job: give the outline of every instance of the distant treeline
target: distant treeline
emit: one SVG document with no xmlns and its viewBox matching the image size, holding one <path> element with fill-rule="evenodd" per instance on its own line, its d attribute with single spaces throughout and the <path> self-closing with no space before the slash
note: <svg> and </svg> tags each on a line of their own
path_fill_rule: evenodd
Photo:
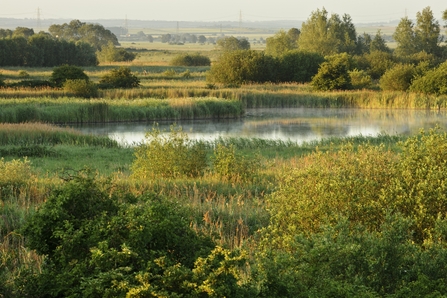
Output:
<svg viewBox="0 0 447 298">
<path fill-rule="evenodd" d="M 40 67 L 52 67 L 64 64 L 83 66 L 93 66 L 98 64 L 95 50 L 90 44 L 82 42 L 73 42 L 55 39 L 43 33 L 33 35 L 28 38 L 22 37 L 17 37 L 0 39 L 0 66 L 17 66 Z"/>
</svg>

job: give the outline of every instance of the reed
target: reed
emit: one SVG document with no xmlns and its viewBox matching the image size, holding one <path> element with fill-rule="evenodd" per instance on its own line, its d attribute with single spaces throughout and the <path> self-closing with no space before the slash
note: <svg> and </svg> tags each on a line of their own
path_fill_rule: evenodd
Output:
<svg viewBox="0 0 447 298">
<path fill-rule="evenodd" d="M 146 121 L 192 119 L 207 119 L 233 118 L 240 117 L 243 113 L 243 107 L 239 101 L 214 98 L 179 98 L 167 100 L 151 99 L 152 98 L 133 100 L 91 100 L 67 98 L 60 98 L 56 99 L 48 98 L 26 98 L 24 99 L 12 99 L 0 101 L 0 122 L 9 123 L 19 123 L 33 121 L 52 123 L 98 123 L 132 121 Z"/>
</svg>

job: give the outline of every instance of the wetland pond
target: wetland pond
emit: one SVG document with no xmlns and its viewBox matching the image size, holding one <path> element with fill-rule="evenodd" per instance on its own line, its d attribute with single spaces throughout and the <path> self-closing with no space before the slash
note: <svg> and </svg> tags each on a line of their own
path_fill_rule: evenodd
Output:
<svg viewBox="0 0 447 298">
<path fill-rule="evenodd" d="M 332 137 L 369 136 L 376 136 L 380 134 L 397 135 L 395 134 L 411 135 L 416 134 L 422 128 L 427 130 L 439 126 L 444 132 L 447 128 L 447 111 L 409 110 L 332 109 L 296 108 L 270 108 L 268 109 L 247 109 L 244 117 L 237 119 L 211 120 L 187 120 L 175 121 L 176 125 L 182 127 L 183 131 L 188 134 L 190 139 L 213 140 L 222 137 L 237 137 L 270 139 L 296 142 L 300 144 Z M 106 135 L 124 145 L 137 144 L 144 140 L 145 133 L 154 127 L 154 123 L 128 122 L 124 123 L 90 124 L 71 126 L 87 134 Z M 162 131 L 169 131 L 173 121 L 159 121 L 158 128 Z"/>
</svg>

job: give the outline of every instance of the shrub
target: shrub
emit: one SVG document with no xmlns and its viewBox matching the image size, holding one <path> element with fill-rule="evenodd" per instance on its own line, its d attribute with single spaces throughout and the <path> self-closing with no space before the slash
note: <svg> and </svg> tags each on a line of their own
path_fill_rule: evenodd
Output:
<svg viewBox="0 0 447 298">
<path fill-rule="evenodd" d="M 197 54 L 183 54 L 175 56 L 172 60 L 171 59 L 170 65 L 175 66 L 209 66 L 211 65 L 211 61 L 209 57 L 203 55 Z"/>
<path fill-rule="evenodd" d="M 415 66 L 408 64 L 398 64 L 393 67 L 385 72 L 385 74 L 381 77 L 380 82 L 380 86 L 382 90 L 389 91 L 404 91 L 408 90 L 414 78 L 415 74 Z"/>
<path fill-rule="evenodd" d="M 312 81 L 312 85 L 315 90 L 327 91 L 336 90 L 344 90 L 352 88 L 351 79 L 349 73 L 352 63 L 351 58 L 348 54 L 344 53 L 326 57 L 327 61 L 321 64 L 317 74 L 313 77 Z"/>
<path fill-rule="evenodd" d="M 17 195 L 21 188 L 29 183 L 32 175 L 31 170 L 30 162 L 25 158 L 23 161 L 19 160 L 5 161 L 2 157 L 0 160 L 0 198 L 4 200 L 4 196 L 11 195 Z"/>
<path fill-rule="evenodd" d="M 349 75 L 351 79 L 351 83 L 353 88 L 356 89 L 363 89 L 368 88 L 372 86 L 372 80 L 370 75 L 368 75 L 366 71 L 354 69 L 353 71 L 349 71 Z"/>
<path fill-rule="evenodd" d="M 116 48 L 112 41 L 108 43 L 108 44 L 101 47 L 101 50 L 96 52 L 96 56 L 98 57 L 99 62 L 103 63 L 114 62 L 132 61 L 136 58 L 137 54 L 135 53 L 129 52 L 122 48 Z"/>
<path fill-rule="evenodd" d="M 135 178 L 142 179 L 161 177 L 167 178 L 186 177 L 196 177 L 202 175 L 206 167 L 206 152 L 203 143 L 191 142 L 188 138 L 186 134 L 182 132 L 181 128 L 175 126 L 171 126 L 170 134 L 164 134 L 155 128 L 146 134 L 145 140 L 146 142 L 142 144 L 135 149 L 135 160 L 132 165 L 133 175 Z"/>
<path fill-rule="evenodd" d="M 74 95 L 74 96 L 87 98 L 96 97 L 98 96 L 98 90 L 96 86 L 93 82 L 78 79 L 74 80 L 69 79 L 64 82 L 63 87 L 64 91 L 68 92 Z"/>
<path fill-rule="evenodd" d="M 19 78 L 26 79 L 28 79 L 30 76 L 28 72 L 24 70 L 20 70 L 18 74 Z"/>
<path fill-rule="evenodd" d="M 426 94 L 433 94 L 437 96 L 442 95 L 447 95 L 447 62 L 445 62 L 438 67 L 438 68 L 427 71 L 424 75 L 415 79 L 412 83 L 410 90 L 414 92 L 418 92 Z"/>
<path fill-rule="evenodd" d="M 65 81 L 70 79 L 73 80 L 82 80 L 89 81 L 89 77 L 85 74 L 82 68 L 76 66 L 68 65 L 61 65 L 63 66 L 55 67 L 53 70 L 51 77 L 51 81 L 58 87 L 62 87 Z"/>
<path fill-rule="evenodd" d="M 109 73 L 103 76 L 100 80 L 100 87 L 107 88 L 132 88 L 140 86 L 140 80 L 131 72 L 130 68 L 126 67 L 121 67 L 116 69 L 112 69 Z"/>
<path fill-rule="evenodd" d="M 277 80 L 277 71 L 278 69 L 276 61 L 273 57 L 264 55 L 263 52 L 252 50 L 239 50 L 235 51 L 229 51 L 224 53 L 217 62 L 212 65 L 208 74 L 207 79 L 209 83 L 222 83 L 226 85 L 238 85 L 246 83 L 255 82 L 259 83 Z"/>
<path fill-rule="evenodd" d="M 324 62 L 324 57 L 317 53 L 306 52 L 297 50 L 287 52 L 279 57 L 279 66 L 280 70 L 278 74 L 280 81 L 285 82 L 297 82 L 301 83 L 310 82 L 313 76 L 317 74 L 320 64 Z"/>
<path fill-rule="evenodd" d="M 258 158 L 249 158 L 237 153 L 233 145 L 225 146 L 219 143 L 214 151 L 213 162 L 214 172 L 218 174 L 221 178 L 227 181 L 236 182 L 243 182 L 248 181 L 253 179 L 257 176 L 260 166 Z"/>
</svg>

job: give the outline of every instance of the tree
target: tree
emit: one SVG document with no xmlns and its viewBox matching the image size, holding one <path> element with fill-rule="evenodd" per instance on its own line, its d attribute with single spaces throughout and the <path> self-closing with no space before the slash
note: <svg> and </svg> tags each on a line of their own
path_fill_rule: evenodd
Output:
<svg viewBox="0 0 447 298">
<path fill-rule="evenodd" d="M 164 43 L 168 43 L 170 42 L 172 38 L 171 34 L 167 33 L 169 34 L 163 34 L 161 37 L 161 42 Z"/>
<path fill-rule="evenodd" d="M 120 48 L 120 49 L 116 48 L 114 44 L 111 42 L 109 42 L 108 45 L 102 47 L 101 50 L 96 52 L 99 62 L 103 63 L 118 62 L 127 61 L 131 61 L 135 59 L 137 54 L 129 52 L 124 49 Z"/>
<path fill-rule="evenodd" d="M 417 52 L 418 51 L 417 46 L 416 37 L 413 29 L 414 25 L 412 21 L 407 17 L 403 17 L 399 23 L 393 35 L 393 39 L 397 42 L 397 46 L 394 53 L 398 56 L 404 56 L 402 57 L 408 56 Z"/>
<path fill-rule="evenodd" d="M 12 37 L 13 31 L 9 29 L 0 29 L 0 38 L 4 39 L 5 38 L 10 38 Z"/>
<path fill-rule="evenodd" d="M 96 50 L 100 50 L 102 46 L 106 46 L 111 41 L 115 46 L 120 45 L 117 38 L 110 30 L 106 29 L 101 25 L 97 24 L 84 23 L 78 20 L 72 20 L 69 24 L 66 23 L 59 25 L 54 24 L 49 27 L 49 32 L 55 37 L 59 39 L 64 39 L 64 40 L 77 42 L 78 41 L 86 42 L 94 46 Z"/>
<path fill-rule="evenodd" d="M 266 43 L 265 54 L 273 56 L 278 57 L 286 53 L 286 52 L 297 48 L 296 40 L 293 40 L 291 36 L 283 30 L 281 30 L 278 32 L 273 36 L 266 39 Z"/>
<path fill-rule="evenodd" d="M 33 35 L 35 34 L 33 29 L 24 27 L 18 27 L 13 31 L 12 36 L 13 37 L 21 37 L 28 38 Z"/>
<path fill-rule="evenodd" d="M 379 29 L 373 39 L 371 40 L 370 45 L 370 52 L 378 51 L 385 52 L 391 52 L 390 48 L 388 47 L 384 38 L 382 37 L 381 30 Z"/>
<path fill-rule="evenodd" d="M 249 50 L 250 48 L 250 44 L 246 38 L 239 39 L 232 36 L 230 37 L 226 37 L 219 39 L 218 38 L 217 45 L 224 51 L 228 51 L 245 50 Z"/>
<path fill-rule="evenodd" d="M 447 62 L 444 62 L 436 68 L 428 71 L 422 76 L 415 79 L 412 83 L 410 90 L 414 92 L 419 92 L 425 94 L 432 94 L 436 96 L 447 95 Z"/>
<path fill-rule="evenodd" d="M 380 79 L 380 86 L 382 90 L 391 91 L 406 91 L 410 86 L 415 76 L 416 72 L 415 66 L 411 64 L 398 64 L 386 71 Z"/>
<path fill-rule="evenodd" d="M 424 51 L 429 54 L 440 55 L 440 48 L 439 44 L 443 41 L 443 37 L 440 34 L 440 26 L 438 21 L 434 17 L 430 7 L 426 7 L 421 12 L 417 12 L 416 17 L 416 27 L 414 28 L 415 34 L 416 39 L 418 44 L 418 51 Z"/>
<path fill-rule="evenodd" d="M 297 42 L 299 38 L 299 36 L 301 32 L 299 29 L 295 28 L 290 28 L 287 32 L 287 34 L 292 41 L 293 42 L 294 42 L 297 47 Z"/>
<path fill-rule="evenodd" d="M 314 89 L 323 91 L 340 90 L 344 90 L 352 88 L 351 79 L 349 73 L 352 63 L 351 58 L 347 53 L 343 53 L 327 57 L 327 61 L 321 64 L 317 74 L 313 78 L 311 83 Z"/>
<path fill-rule="evenodd" d="M 279 60 L 279 68 L 278 75 L 279 81 L 284 82 L 297 82 L 301 83 L 310 82 L 313 76 L 317 74 L 320 64 L 324 62 L 324 57 L 317 53 L 313 53 L 297 50 L 293 50 L 287 52 L 278 58 Z"/>
<path fill-rule="evenodd" d="M 54 68 L 51 77 L 51 81 L 58 87 L 62 87 L 66 80 L 82 80 L 89 81 L 89 77 L 85 74 L 83 69 L 79 67 L 70 65 L 64 65 Z"/>
<path fill-rule="evenodd" d="M 357 37 L 355 29 L 350 16 L 345 14 L 342 19 L 336 14 L 334 14 L 328 19 L 328 12 L 323 8 L 322 10 L 318 10 L 313 12 L 308 20 L 302 24 L 301 32 L 298 42 L 298 46 L 301 50 L 319 53 L 323 55 L 330 55 L 345 52 L 352 54 L 357 50 Z"/>
<path fill-rule="evenodd" d="M 198 37 L 198 41 L 200 44 L 204 44 L 206 41 L 207 40 L 205 36 L 203 35 L 199 35 Z"/>
</svg>

